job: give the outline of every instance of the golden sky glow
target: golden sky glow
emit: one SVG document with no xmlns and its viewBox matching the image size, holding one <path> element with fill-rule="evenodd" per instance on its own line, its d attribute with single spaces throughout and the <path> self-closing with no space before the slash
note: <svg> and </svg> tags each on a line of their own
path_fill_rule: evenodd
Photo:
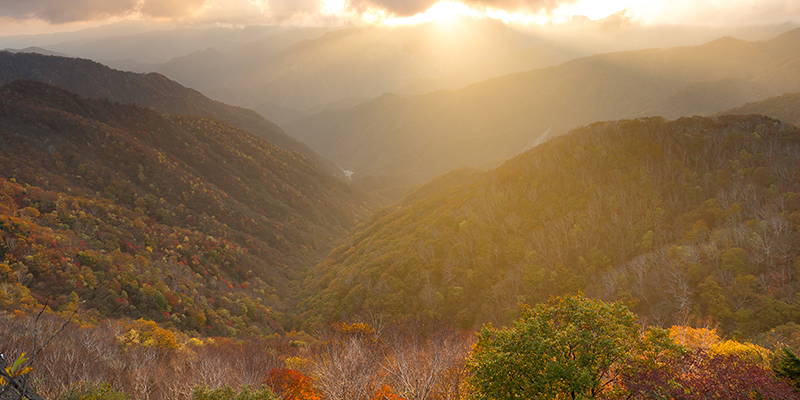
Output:
<svg viewBox="0 0 800 400">
<path fill-rule="evenodd" d="M 800 22 L 800 1 L 794 0 L 510 0 L 313 0 L 24 0 L 0 0 L 0 36 L 67 30 L 123 20 L 133 20 L 176 26 L 239 26 L 255 24 L 282 24 L 305 25 L 379 24 L 400 25 L 435 21 L 446 22 L 458 16 L 474 18 L 492 18 L 510 23 L 531 24 L 557 24 L 569 22 L 574 16 L 583 15 L 595 21 L 623 11 L 629 19 L 644 24 L 703 25 L 743 25 Z"/>
</svg>

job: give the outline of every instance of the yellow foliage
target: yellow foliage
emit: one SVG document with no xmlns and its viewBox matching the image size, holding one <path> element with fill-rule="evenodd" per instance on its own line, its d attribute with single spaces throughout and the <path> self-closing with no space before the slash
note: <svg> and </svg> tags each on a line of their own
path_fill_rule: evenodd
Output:
<svg viewBox="0 0 800 400">
<path fill-rule="evenodd" d="M 771 358 L 772 352 L 760 346 L 750 343 L 742 343 L 728 339 L 727 341 L 715 344 L 711 347 L 710 352 L 713 355 L 734 355 L 751 362 L 759 364 L 766 368 L 768 366 L 768 362 Z"/>
<path fill-rule="evenodd" d="M 154 346 L 162 350 L 175 350 L 180 347 L 174 335 L 171 331 L 158 327 L 154 321 L 139 319 L 129 326 L 124 334 L 117 337 L 117 340 L 125 346 L 132 345 L 140 345 L 146 347 Z"/>
<path fill-rule="evenodd" d="M 306 374 L 309 368 L 309 360 L 305 358 L 299 357 L 290 357 L 285 360 L 286 368 L 288 369 L 297 371 Z"/>
<path fill-rule="evenodd" d="M 701 349 L 706 350 L 710 349 L 721 340 L 715 329 L 700 328 L 696 328 L 681 326 L 672 326 L 669 330 L 669 335 L 672 340 L 681 345 L 693 350 Z"/>
</svg>

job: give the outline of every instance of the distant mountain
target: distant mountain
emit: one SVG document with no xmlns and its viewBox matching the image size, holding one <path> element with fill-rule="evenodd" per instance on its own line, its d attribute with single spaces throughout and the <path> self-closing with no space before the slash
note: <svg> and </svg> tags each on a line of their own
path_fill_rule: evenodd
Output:
<svg viewBox="0 0 800 400">
<path fill-rule="evenodd" d="M 78 299 L 87 301 L 83 309 L 98 318 L 126 316 L 134 318 L 145 317 L 182 329 L 224 335 L 281 331 L 289 305 L 294 301 L 301 269 L 317 262 L 344 233 L 375 208 L 365 194 L 335 178 L 296 153 L 283 150 L 250 133 L 214 119 L 160 113 L 150 109 L 98 99 L 86 99 L 60 88 L 37 82 L 19 80 L 0 88 L 0 171 L 0 281 L 4 286 L 0 306 L 42 303 L 48 298 L 53 309 L 76 307 Z"/>
<path fill-rule="evenodd" d="M 390 321 L 414 314 L 452 319 L 467 329 L 488 322 L 509 324 L 520 302 L 539 303 L 551 296 L 582 292 L 594 298 L 622 301 L 648 323 L 665 326 L 689 320 L 718 325 L 722 331 L 746 338 L 800 318 L 800 278 L 794 273 L 800 260 L 800 128 L 761 116 L 692 117 L 670 121 L 656 117 L 592 124 L 550 141 L 509 160 L 497 169 L 484 173 L 462 169 L 437 178 L 396 204 L 379 211 L 352 231 L 347 239 L 310 273 L 302 317 L 306 323 L 371 318 Z"/>
<path fill-rule="evenodd" d="M 724 35 L 754 39 L 770 38 L 789 29 L 791 25 L 737 28 L 655 27 L 632 26 L 614 17 L 596 21 L 575 19 L 568 26 L 543 28 L 513 26 L 489 19 L 461 18 L 447 23 L 435 22 L 396 27 L 329 27 L 325 28 L 295 27 L 272 28 L 256 27 L 189 32 L 197 38 L 206 38 L 205 42 L 189 42 L 195 50 L 174 53 L 174 58 L 165 63 L 146 63 L 139 55 L 141 48 L 165 46 L 156 39 L 162 35 L 165 43 L 171 43 L 187 33 L 181 30 L 154 32 L 143 35 L 100 39 L 86 43 L 86 50 L 74 55 L 89 57 L 111 66 L 138 72 L 158 72 L 221 101 L 260 110 L 260 104 L 271 104 L 301 115 L 314 108 L 352 98 L 373 98 L 387 92 L 402 94 L 420 94 L 442 89 L 460 89 L 470 84 L 502 75 L 555 65 L 576 57 L 613 51 L 700 44 Z M 264 116 L 271 120 L 280 114 L 268 113 Z M 248 40 L 245 30 L 253 34 Z M 58 46 L 52 49 L 68 52 Z M 105 41 L 115 46 L 104 46 Z"/>
<path fill-rule="evenodd" d="M 155 64 L 165 63 L 174 58 L 184 56 L 211 47 L 221 46 L 236 47 L 260 38 L 296 28 L 275 26 L 249 26 L 242 28 L 222 28 L 202 29 L 188 28 L 153 30 L 124 35 L 109 33 L 74 40 L 70 38 L 55 41 L 51 38 L 46 45 L 39 44 L 39 46 L 75 57 L 92 59 L 97 61 L 104 60 L 116 61 L 130 58 L 140 63 Z"/>
<path fill-rule="evenodd" d="M 540 40 L 536 36 L 517 31 L 498 21 L 473 21 L 463 20 L 446 27 L 436 23 L 409 26 L 387 27 L 349 28 L 326 33 L 316 38 L 301 41 L 261 60 L 254 60 L 251 54 L 259 54 L 246 47 L 229 58 L 230 64 L 248 68 L 235 72 L 227 86 L 205 92 L 213 97 L 232 104 L 253 107 L 265 102 L 271 102 L 286 108 L 303 109 L 340 101 L 347 98 L 376 97 L 416 78 L 430 78 L 442 76 L 448 72 L 496 58 L 527 47 Z"/>
<path fill-rule="evenodd" d="M 780 96 L 770 98 L 760 101 L 745 104 L 741 106 L 720 112 L 718 115 L 737 114 L 762 114 L 789 123 L 800 125 L 800 93 L 787 93 Z"/>
<path fill-rule="evenodd" d="M 18 49 L 4 49 L 3 51 L 14 53 L 32 53 L 44 55 L 59 56 L 66 56 L 66 55 L 54 51 L 48 50 L 38 47 L 27 47 L 27 48 L 16 50 Z"/>
<path fill-rule="evenodd" d="M 557 65 L 569 60 L 590 55 L 599 51 L 592 52 L 561 43 L 556 43 L 552 41 L 538 44 L 480 64 L 463 68 L 439 78 L 418 79 L 407 82 L 391 92 L 403 95 L 419 95 L 438 90 L 454 90 L 464 88 L 470 84 L 487 80 L 499 76 Z"/>
<path fill-rule="evenodd" d="M 337 175 L 341 175 L 341 170 L 304 144 L 292 138 L 276 125 L 266 120 L 254 111 L 228 105 L 208 98 L 195 90 L 187 88 L 159 74 L 139 74 L 114 70 L 103 65 L 89 60 L 18 53 L 0 52 L 0 85 L 18 79 L 31 79 L 63 87 L 83 96 L 104 98 L 123 103 L 131 103 L 146 107 L 151 107 L 163 113 L 174 113 L 210 117 L 224 121 L 266 139 L 276 146 L 292 151 L 297 151 L 318 165 Z"/>
<path fill-rule="evenodd" d="M 510 157 L 543 140 L 565 132 L 574 127 L 596 121 L 664 114 L 670 117 L 699 114 L 712 114 L 744 103 L 800 89 L 800 28 L 763 42 L 747 42 L 730 38 L 722 38 L 704 45 L 603 54 L 568 61 L 558 66 L 509 75 L 479 83 L 457 91 L 441 91 L 418 96 L 385 95 L 347 110 L 330 110 L 298 120 L 285 127 L 288 132 L 308 144 L 353 173 L 354 180 L 371 175 L 401 175 L 414 178 L 421 182 L 459 166 L 477 166 L 490 159 Z"/>
</svg>

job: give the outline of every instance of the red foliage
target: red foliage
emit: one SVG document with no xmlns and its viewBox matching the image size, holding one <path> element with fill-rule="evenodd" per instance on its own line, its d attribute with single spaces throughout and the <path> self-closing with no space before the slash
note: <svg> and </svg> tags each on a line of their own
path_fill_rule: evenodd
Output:
<svg viewBox="0 0 800 400">
<path fill-rule="evenodd" d="M 629 399 L 642 399 L 663 398 L 687 400 L 715 399 L 748 400 L 756 398 L 773 399 L 796 399 L 800 398 L 788 383 L 779 379 L 770 371 L 757 364 L 734 355 L 713 355 L 701 350 L 675 359 L 665 360 L 658 368 L 638 369 L 622 375 L 622 386 L 629 392 L 622 398 Z"/>
<path fill-rule="evenodd" d="M 312 386 L 313 380 L 300 372 L 289 369 L 276 369 L 271 370 L 266 377 L 265 382 L 273 392 L 282 397 L 283 400 L 321 400 L 320 396 L 315 393 Z"/>
</svg>

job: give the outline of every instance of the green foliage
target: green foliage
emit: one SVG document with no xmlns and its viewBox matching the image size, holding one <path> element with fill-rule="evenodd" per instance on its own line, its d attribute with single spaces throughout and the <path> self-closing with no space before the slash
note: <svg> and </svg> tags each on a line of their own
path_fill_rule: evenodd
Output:
<svg viewBox="0 0 800 400">
<path fill-rule="evenodd" d="M 238 393 L 232 388 L 229 386 L 214 388 L 208 388 L 203 386 L 195 389 L 192 395 L 192 400 L 279 400 L 279 398 L 272 393 L 269 388 L 264 387 L 259 390 L 244 385 Z"/>
<path fill-rule="evenodd" d="M 552 298 L 548 303 L 524 308 L 521 315 L 512 328 L 495 329 L 490 325 L 481 330 L 468 365 L 472 373 L 469 381 L 477 399 L 531 399 L 596 398 L 606 391 L 610 391 L 620 371 L 634 364 L 648 362 L 648 357 L 668 349 L 678 349 L 666 336 L 666 332 L 659 330 L 642 333 L 635 317 L 624 305 L 589 299 L 581 295 Z"/>
<path fill-rule="evenodd" d="M 779 376 L 789 379 L 795 388 L 800 391 L 800 359 L 793 353 L 787 349 L 783 349 L 783 353 L 772 370 Z"/>
</svg>

